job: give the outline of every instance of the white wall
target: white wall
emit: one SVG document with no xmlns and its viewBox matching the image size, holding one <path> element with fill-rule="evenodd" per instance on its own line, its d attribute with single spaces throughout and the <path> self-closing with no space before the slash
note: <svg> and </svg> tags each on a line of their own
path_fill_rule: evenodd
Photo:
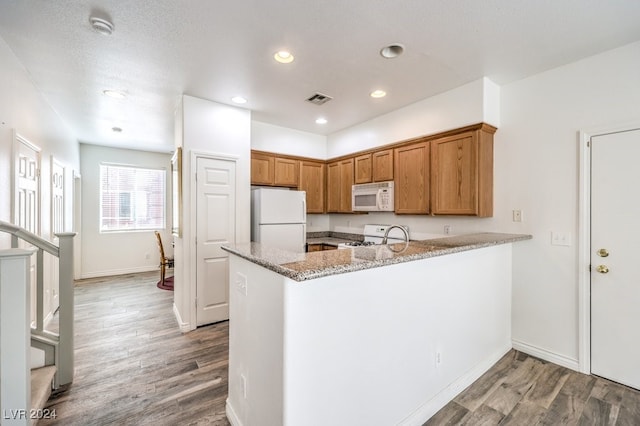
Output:
<svg viewBox="0 0 640 426">
<path fill-rule="evenodd" d="M 489 124 L 498 125 L 495 121 L 499 118 L 497 97 L 498 87 L 486 79 L 480 79 L 460 87 L 418 102 L 352 127 L 329 135 L 327 141 L 327 151 L 328 159 L 375 147 L 400 141 L 418 136 L 432 134 L 485 121 Z M 492 108 L 495 110 L 485 112 L 485 108 Z"/>
<path fill-rule="evenodd" d="M 251 121 L 251 149 L 279 153 L 325 160 L 327 157 L 327 140 L 326 136 L 315 134 L 273 125 L 256 121 Z"/>
<path fill-rule="evenodd" d="M 484 78 L 452 90 L 421 101 L 328 136 L 328 148 L 329 158 L 424 135 L 433 134 L 481 122 L 485 122 L 496 126 L 500 125 L 500 87 L 488 79 Z M 439 234 L 443 234 L 445 225 L 449 226 L 452 234 L 480 231 L 505 231 L 492 218 L 444 217 L 436 217 L 420 215 L 396 215 L 392 213 L 370 213 L 363 215 L 330 215 L 330 229 L 334 231 L 362 233 L 364 225 L 373 223 L 390 224 L 401 224 L 409 227 L 411 239 L 427 238 Z M 501 148 L 497 143 L 493 148 L 497 150 Z"/>
<path fill-rule="evenodd" d="M 100 212 L 100 164 L 104 162 L 115 164 L 131 165 L 139 167 L 165 169 L 167 174 L 166 195 L 166 224 L 164 229 L 159 229 L 162 233 L 165 254 L 170 256 L 172 252 L 170 232 L 171 223 L 170 170 L 170 154 L 112 148 L 87 144 L 80 144 L 81 163 L 83 216 L 81 233 L 82 243 L 81 277 L 84 278 L 147 271 L 158 270 L 159 260 L 159 251 L 153 230 L 145 231 L 101 233 L 99 224 Z"/>
<path fill-rule="evenodd" d="M 192 163 L 193 153 L 236 157 L 236 200 L 238 208 L 235 220 L 236 224 L 235 236 L 237 243 L 250 242 L 250 179 L 251 115 L 249 110 L 229 106 L 190 96 L 184 95 L 176 114 L 176 146 L 183 147 L 183 222 L 182 237 L 175 238 L 176 278 L 174 284 L 174 309 L 182 330 L 196 329 L 195 299 L 196 295 L 196 261 L 195 244 L 196 230 L 195 201 L 193 197 L 195 189 L 194 167 Z"/>
<path fill-rule="evenodd" d="M 513 334 L 515 340 L 547 353 L 570 362 L 578 362 L 578 267 L 576 239 L 578 228 L 578 131 L 610 126 L 632 121 L 640 122 L 640 42 L 579 61 L 502 87 L 502 124 L 496 135 L 496 207 L 501 214 L 498 218 L 505 229 L 513 229 L 506 216 L 511 209 L 523 209 L 524 222 L 517 229 L 534 235 L 532 243 L 516 247 L 514 273 Z M 573 244 L 569 247 L 550 245 L 550 231 L 571 233 Z"/>
<path fill-rule="evenodd" d="M 42 149 L 41 158 L 42 167 L 41 174 L 41 233 L 45 238 L 49 238 L 51 229 L 50 200 L 50 176 L 51 154 L 65 166 L 65 195 L 66 199 L 65 220 L 65 230 L 70 231 L 72 227 L 73 170 L 79 171 L 79 151 L 76 137 L 50 106 L 30 80 L 29 75 L 2 38 L 0 40 L 0 122 L 0 220 L 12 222 L 11 202 L 13 191 L 12 185 L 13 133 L 15 131 Z M 0 248 L 10 246 L 9 239 L 0 233 Z"/>
<path fill-rule="evenodd" d="M 331 215 L 330 228 L 337 231 L 361 232 L 364 223 L 399 223 L 409 225 L 412 239 L 443 231 L 443 225 L 451 225 L 453 234 L 480 231 L 512 232 L 533 234 L 534 240 L 528 244 L 514 246 L 513 332 L 514 344 L 520 348 L 552 361 L 578 369 L 578 264 L 576 243 L 578 228 L 578 131 L 597 128 L 620 127 L 621 123 L 640 122 L 640 43 L 635 43 L 500 87 L 500 102 L 495 101 L 496 87 L 485 86 L 484 120 L 493 116 L 491 104 L 500 104 L 500 114 L 493 119 L 500 122 L 494 140 L 494 217 L 481 219 L 456 217 L 402 216 L 386 213 L 362 215 Z M 425 133 L 423 122 L 433 116 L 450 116 L 450 120 L 441 120 L 449 128 L 468 124 L 471 118 L 477 121 L 478 112 L 472 108 L 463 116 L 465 96 L 456 96 L 455 90 L 414 105 L 413 122 L 405 123 L 399 111 L 328 137 L 329 157 L 349 152 L 341 144 L 350 145 L 356 150 L 374 146 L 384 139 L 384 143 Z M 567 247 L 550 245 L 551 231 L 570 233 L 573 245 Z M 523 223 L 512 223 L 512 209 L 523 210 Z M 369 135 L 370 145 L 355 143 L 358 135 Z M 474 84 L 458 89 L 473 93 Z M 456 114 L 456 101 L 460 103 L 460 111 Z M 446 98 L 441 109 L 438 102 Z M 432 127 L 430 133 L 442 130 Z"/>
</svg>

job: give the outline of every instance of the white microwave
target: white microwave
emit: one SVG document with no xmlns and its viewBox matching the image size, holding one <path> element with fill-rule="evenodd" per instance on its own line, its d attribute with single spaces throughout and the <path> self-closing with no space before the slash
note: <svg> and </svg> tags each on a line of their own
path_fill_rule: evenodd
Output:
<svg viewBox="0 0 640 426">
<path fill-rule="evenodd" d="M 352 211 L 394 211 L 394 181 L 383 182 L 364 184 L 357 184 L 352 186 Z"/>
</svg>

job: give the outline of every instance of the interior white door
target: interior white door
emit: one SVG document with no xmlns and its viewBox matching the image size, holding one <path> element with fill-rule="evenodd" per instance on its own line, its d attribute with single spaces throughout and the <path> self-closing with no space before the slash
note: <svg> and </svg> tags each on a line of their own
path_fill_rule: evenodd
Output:
<svg viewBox="0 0 640 426">
<path fill-rule="evenodd" d="M 14 175 L 15 186 L 14 191 L 14 223 L 38 236 L 40 231 L 40 148 L 16 134 L 14 138 Z M 35 255 L 31 257 L 30 273 L 31 283 L 31 324 L 35 327 L 36 315 L 36 277 L 37 259 Z M 20 240 L 20 247 L 24 248 L 32 246 Z"/>
<path fill-rule="evenodd" d="M 51 159 L 51 177 L 50 181 L 51 185 L 51 240 L 58 245 L 58 239 L 55 234 L 64 232 L 64 224 L 65 218 L 64 214 L 65 196 L 65 170 L 63 165 L 52 156 Z M 57 259 L 51 260 L 51 270 L 49 279 L 50 289 L 49 303 L 47 307 L 49 310 L 48 315 L 53 315 L 59 306 L 59 263 Z"/>
<path fill-rule="evenodd" d="M 640 370 L 638 363 L 640 356 L 640 271 L 637 267 L 637 246 L 640 233 L 640 200 L 636 186 L 640 180 L 640 168 L 637 163 L 640 156 L 640 129 L 594 137 L 591 140 L 591 367 L 592 373 L 635 388 L 640 390 Z"/>
<path fill-rule="evenodd" d="M 196 280 L 196 322 L 198 326 L 228 319 L 229 311 L 228 254 L 220 248 L 223 244 L 235 243 L 236 186 L 235 177 L 235 161 L 202 157 L 198 157 L 196 161 L 197 165 L 196 185 L 197 189 L 197 221 L 196 254 L 197 263 Z"/>
</svg>

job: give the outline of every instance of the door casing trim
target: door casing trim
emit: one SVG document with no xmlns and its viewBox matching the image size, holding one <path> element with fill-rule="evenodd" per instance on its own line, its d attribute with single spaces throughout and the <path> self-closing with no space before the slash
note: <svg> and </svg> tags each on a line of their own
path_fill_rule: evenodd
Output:
<svg viewBox="0 0 640 426">
<path fill-rule="evenodd" d="M 579 174 L 578 203 L 578 236 L 577 240 L 578 260 L 577 264 L 578 290 L 578 357 L 580 373 L 591 374 L 591 331 L 590 300 L 591 296 L 590 285 L 590 255 L 591 249 L 590 245 L 591 235 L 591 155 L 590 142 L 593 137 L 622 132 L 640 128 L 640 121 L 633 121 L 585 129 L 578 132 Z"/>
</svg>

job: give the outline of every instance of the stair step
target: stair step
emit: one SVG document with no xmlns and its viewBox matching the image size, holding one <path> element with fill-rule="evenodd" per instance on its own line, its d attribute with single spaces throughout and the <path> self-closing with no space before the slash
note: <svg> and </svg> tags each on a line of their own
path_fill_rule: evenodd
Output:
<svg viewBox="0 0 640 426">
<path fill-rule="evenodd" d="M 43 367 L 37 368 L 31 370 L 31 408 L 36 410 L 44 408 L 44 407 L 50 396 L 52 391 L 52 383 L 56 370 L 56 366 L 47 366 Z"/>
</svg>

